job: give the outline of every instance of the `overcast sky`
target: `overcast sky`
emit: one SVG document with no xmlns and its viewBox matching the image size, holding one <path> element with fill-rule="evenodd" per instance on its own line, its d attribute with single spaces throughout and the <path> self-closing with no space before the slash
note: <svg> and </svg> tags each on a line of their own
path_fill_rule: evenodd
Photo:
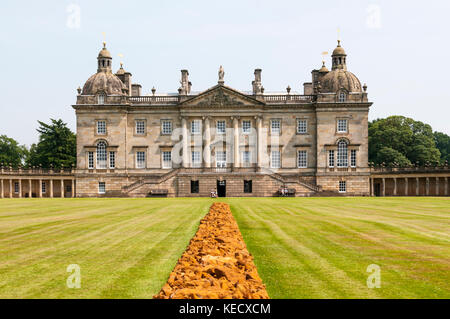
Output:
<svg viewBox="0 0 450 319">
<path fill-rule="evenodd" d="M 96 70 L 96 58 L 103 41 L 102 31 L 106 34 L 107 46 L 113 56 L 113 71 L 118 70 L 120 60 L 124 61 L 125 69 L 133 74 L 133 82 L 143 85 L 143 93 L 148 94 L 153 86 L 160 92 L 176 92 L 179 86 L 180 70 L 185 68 L 189 71 L 194 91 L 202 91 L 216 84 L 219 65 L 224 65 L 226 84 L 242 91 L 251 90 L 254 68 L 262 68 L 262 81 L 266 91 L 284 91 L 289 84 L 294 91 L 302 91 L 302 83 L 311 80 L 311 70 L 321 66 L 321 52 L 332 52 L 336 45 L 337 29 L 341 30 L 342 45 L 348 54 L 348 69 L 359 77 L 361 83 L 367 83 L 370 100 L 374 102 L 369 115 L 371 119 L 397 114 L 414 118 L 432 125 L 433 129 L 450 134 L 450 84 L 446 75 L 449 60 L 450 1 L 410 1 L 354 0 L 330 1 L 236 0 L 218 1 L 213 0 L 155 1 L 90 1 L 72 0 L 37 1 L 1 0 L 0 5 L 1 70 L 0 83 L 0 132 L 28 145 L 37 141 L 37 120 L 47 121 L 51 118 L 62 118 L 75 131 L 75 113 L 71 106 L 76 100 L 76 88 L 84 83 Z M 327 56 L 327 67 L 331 64 Z"/>
</svg>

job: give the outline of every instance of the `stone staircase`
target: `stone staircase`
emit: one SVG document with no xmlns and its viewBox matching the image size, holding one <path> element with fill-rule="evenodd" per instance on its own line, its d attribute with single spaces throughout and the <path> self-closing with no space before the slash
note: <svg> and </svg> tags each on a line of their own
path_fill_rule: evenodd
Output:
<svg viewBox="0 0 450 319">
<path fill-rule="evenodd" d="M 317 194 L 322 192 L 322 187 L 317 185 L 315 185 L 303 179 L 297 175 L 281 175 L 270 170 L 265 170 L 264 173 L 265 173 L 271 177 L 283 183 L 284 184 L 297 184 L 302 186 Z"/>
<path fill-rule="evenodd" d="M 179 169 L 178 168 L 170 171 L 162 175 L 156 176 L 147 176 L 143 177 L 129 185 L 122 187 L 122 192 L 126 194 L 146 184 L 159 184 L 164 182 L 176 175 L 179 171 Z"/>
</svg>

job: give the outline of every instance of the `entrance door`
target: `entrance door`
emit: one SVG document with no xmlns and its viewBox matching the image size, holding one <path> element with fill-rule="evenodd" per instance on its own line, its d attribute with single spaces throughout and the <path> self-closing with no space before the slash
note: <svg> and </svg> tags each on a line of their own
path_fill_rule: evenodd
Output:
<svg viewBox="0 0 450 319">
<path fill-rule="evenodd" d="M 226 181 L 224 180 L 217 180 L 217 191 L 218 197 L 226 197 Z"/>
<path fill-rule="evenodd" d="M 379 183 L 375 183 L 374 186 L 375 186 L 374 189 L 374 195 L 377 196 L 381 196 L 381 184 Z"/>
</svg>

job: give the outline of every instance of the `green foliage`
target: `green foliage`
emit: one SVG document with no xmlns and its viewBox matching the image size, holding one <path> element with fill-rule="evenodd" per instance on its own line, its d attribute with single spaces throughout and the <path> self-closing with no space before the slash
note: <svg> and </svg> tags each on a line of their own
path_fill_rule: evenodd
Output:
<svg viewBox="0 0 450 319">
<path fill-rule="evenodd" d="M 32 166 L 40 166 L 47 168 L 51 166 L 56 167 L 70 167 L 76 164 L 76 135 L 66 126 L 68 125 L 61 120 L 57 120 L 51 119 L 51 124 L 47 124 L 43 122 L 38 121 L 40 126 L 37 130 L 40 134 L 38 143 L 31 146 L 27 160 L 27 165 Z"/>
<path fill-rule="evenodd" d="M 9 166 L 11 163 L 11 166 L 16 167 L 23 164 L 23 161 L 27 155 L 27 150 L 25 146 L 19 145 L 17 141 L 12 138 L 10 138 L 5 135 L 0 135 L 0 163 L 3 163 L 4 166 Z"/>
<path fill-rule="evenodd" d="M 406 167 L 410 165 L 411 165 L 411 163 L 403 154 L 396 150 L 389 147 L 383 147 L 378 151 L 376 161 L 378 163 L 387 163 L 391 165 L 395 163 L 401 167 Z"/>
<path fill-rule="evenodd" d="M 446 161 L 450 162 L 450 137 L 446 134 L 439 132 L 434 132 L 435 143 L 441 154 L 441 163 L 443 163 Z"/>
<path fill-rule="evenodd" d="M 418 162 L 422 165 L 428 162 L 434 163 L 439 161 L 441 155 L 435 143 L 435 136 L 430 125 L 401 116 L 391 116 L 387 118 L 375 120 L 369 123 L 369 161 L 379 164 L 384 163 L 391 166 L 395 162 L 401 161 L 405 163 L 405 158 L 412 163 Z M 392 150 L 398 151 L 396 154 Z M 399 153 L 404 157 L 399 157 Z"/>
</svg>

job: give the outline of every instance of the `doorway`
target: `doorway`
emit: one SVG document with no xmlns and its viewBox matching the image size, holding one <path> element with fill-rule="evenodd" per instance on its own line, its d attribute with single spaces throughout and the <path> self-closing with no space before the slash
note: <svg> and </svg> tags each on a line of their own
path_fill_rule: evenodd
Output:
<svg viewBox="0 0 450 319">
<path fill-rule="evenodd" d="M 217 180 L 217 193 L 218 197 L 226 197 L 226 181 L 224 180 Z"/>
</svg>

